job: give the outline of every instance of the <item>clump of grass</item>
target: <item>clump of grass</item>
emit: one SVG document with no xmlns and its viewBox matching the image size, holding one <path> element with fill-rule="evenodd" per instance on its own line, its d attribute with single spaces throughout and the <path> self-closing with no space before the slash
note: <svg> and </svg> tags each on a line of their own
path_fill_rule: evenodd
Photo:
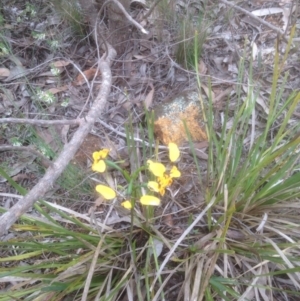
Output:
<svg viewBox="0 0 300 301">
<path fill-rule="evenodd" d="M 124 241 L 117 236 L 100 235 L 87 221 L 81 221 L 76 217 L 55 209 L 52 205 L 46 202 L 42 202 L 34 207 L 41 213 L 42 218 L 37 218 L 26 216 L 22 218 L 20 224 L 14 226 L 15 231 L 24 233 L 23 237 L 16 237 L 5 242 L 0 242 L 2 256 L 1 260 L 0 277 L 6 277 L 6 283 L 17 281 L 18 285 L 9 285 L 9 293 L 2 290 L 0 300 L 24 299 L 29 298 L 33 300 L 38 297 L 49 300 L 59 300 L 67 296 L 73 296 L 74 300 L 78 300 L 82 294 L 85 282 L 90 269 L 92 260 L 96 261 L 94 275 L 94 280 L 90 285 L 90 297 L 95 298 L 99 289 L 104 289 L 109 283 L 112 272 L 112 267 L 116 265 L 116 256 L 124 245 Z M 100 244 L 100 256 L 95 259 L 95 252 Z M 24 262 L 24 265 L 14 265 L 19 262 Z"/>
<path fill-rule="evenodd" d="M 203 24 L 203 18 L 200 14 L 196 21 L 194 25 L 189 18 L 183 18 L 180 20 L 179 33 L 178 38 L 177 36 L 178 44 L 176 50 L 176 61 L 184 66 L 185 68 L 190 69 L 194 66 L 195 56 L 195 52 L 194 48 L 196 44 L 197 50 L 198 55 L 201 56 L 203 44 L 206 38 L 206 30 Z M 201 28 L 200 32 L 197 30 Z"/>
<path fill-rule="evenodd" d="M 78 1 L 70 0 L 52 0 L 52 2 L 55 8 L 56 12 L 60 14 L 61 15 L 63 19 L 67 21 L 71 27 L 73 34 L 77 35 L 80 37 L 85 37 L 86 35 L 86 29 L 87 27 L 84 21 L 84 16 L 81 9 Z"/>
<path fill-rule="evenodd" d="M 209 158 L 206 183 L 210 184 L 206 189 L 207 215 L 208 234 L 195 243 L 195 254 L 186 260 L 188 275 L 185 292 L 190 300 L 253 300 L 254 296 L 266 296 L 277 299 L 299 297 L 298 289 L 300 284 L 299 269 L 298 241 L 300 234 L 300 228 L 296 221 L 299 214 L 298 200 L 300 193 L 299 184 L 300 178 L 299 123 L 289 124 L 290 119 L 300 99 L 300 93 L 294 92 L 283 102 L 281 95 L 287 80 L 278 85 L 280 72 L 288 53 L 289 43 L 286 54 L 280 62 L 278 51 L 275 56 L 272 90 L 269 100 L 269 110 L 264 130 L 258 130 L 256 126 L 256 101 L 259 94 L 252 80 L 250 67 L 247 95 L 242 97 L 241 88 L 243 82 L 245 58 L 241 59 L 239 70 L 239 84 L 236 91 L 237 99 L 237 109 L 231 117 L 229 113 L 229 109 L 225 110 L 223 127 L 220 133 L 216 133 L 213 126 L 212 99 L 207 114 L 207 130 L 209 138 Z M 232 124 L 229 130 L 227 126 L 229 120 Z"/>
<path fill-rule="evenodd" d="M 50 203 L 42 200 L 34 205 L 34 209 L 39 213 L 39 217 L 28 215 L 23 216 L 19 223 L 13 226 L 14 231 L 29 235 L 18 236 L 0 244 L 3 252 L 3 259 L 0 263 L 5 261 L 6 265 L 0 268 L 0 277 L 8 275 L 7 282 L 17 281 L 22 290 L 17 290 L 15 286 L 10 287 L 10 296 L 0 293 L 0 300 L 34 298 L 38 296 L 50 300 L 57 300 L 67 297 L 71 297 L 75 300 L 93 300 L 97 298 L 101 300 L 112 300 L 123 294 L 127 286 L 134 290 L 140 301 L 145 286 L 149 288 L 152 278 L 153 271 L 159 270 L 159 258 L 164 244 L 170 244 L 155 228 L 154 210 L 150 206 L 158 206 L 160 202 L 159 196 L 164 196 L 166 189 L 180 173 L 173 163 L 179 158 L 179 151 L 176 145 L 170 145 L 170 171 L 164 164 L 151 160 L 146 164 L 136 151 L 135 142 L 129 129 L 128 136 L 128 146 L 132 157 L 138 164 L 132 164 L 130 173 L 120 167 L 118 162 L 114 162 L 107 159 L 109 153 L 107 149 L 96 151 L 93 155 L 92 170 L 105 175 L 99 179 L 101 184 L 96 185 L 96 191 L 106 200 L 106 204 L 110 208 L 103 222 L 96 219 L 94 209 L 90 217 L 59 205 Z M 117 199 L 126 210 L 126 215 L 130 216 L 131 226 L 124 229 L 113 229 L 105 224 L 116 204 Z M 105 178 L 111 186 L 109 173 L 105 173 L 107 167 L 115 170 L 124 178 L 126 185 L 122 180 L 114 189 L 104 184 Z M 23 195 L 27 192 L 4 173 L 3 175 L 18 192 Z M 147 288 L 147 300 L 152 300 L 152 295 Z M 143 150 L 149 159 L 149 152 L 144 144 Z M 15 253 L 10 251 L 11 245 L 18 249 Z M 142 273 L 135 273 L 138 266 L 142 268 Z M 19 265 L 20 261 L 26 262 L 25 266 Z M 136 287 L 131 286 L 133 278 Z M 148 181 L 143 182 L 143 174 Z M 162 284 L 162 277 L 157 280 Z M 164 292 L 160 292 L 160 296 L 164 296 Z M 151 140 L 153 133 L 149 135 Z M 153 127 L 152 123 L 147 125 Z"/>
<path fill-rule="evenodd" d="M 197 8 L 193 7 L 193 4 L 186 4 L 184 8 L 179 5 L 175 5 L 175 2 L 163 0 L 158 5 L 158 10 L 160 18 L 156 24 L 158 36 L 160 41 L 163 41 L 163 35 L 165 28 L 173 37 L 172 43 L 175 51 L 171 51 L 175 54 L 176 61 L 181 64 L 186 68 L 189 69 L 193 68 L 195 59 L 194 55 L 195 53 L 194 48 L 196 39 L 197 41 L 197 51 L 198 55 L 201 55 L 203 43 L 204 43 L 207 35 L 207 30 L 209 26 L 207 23 L 207 16 L 205 12 L 205 2 L 200 9 L 198 6 Z"/>
</svg>

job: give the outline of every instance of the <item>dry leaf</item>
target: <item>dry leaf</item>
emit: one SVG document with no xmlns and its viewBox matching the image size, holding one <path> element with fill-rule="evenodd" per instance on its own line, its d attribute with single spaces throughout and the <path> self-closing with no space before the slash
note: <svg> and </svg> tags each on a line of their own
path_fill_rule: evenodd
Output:
<svg viewBox="0 0 300 301">
<path fill-rule="evenodd" d="M 0 68 L 0 76 L 4 77 L 8 77 L 10 74 L 10 70 L 6 68 Z"/>
<path fill-rule="evenodd" d="M 94 203 L 95 207 L 99 207 L 100 206 L 104 203 L 105 203 L 105 199 L 104 201 L 103 197 L 99 196 L 95 201 Z"/>
<path fill-rule="evenodd" d="M 259 95 L 258 95 L 255 100 L 257 104 L 258 103 L 261 106 L 267 115 L 269 114 L 269 108 L 264 99 Z M 243 91 L 244 89 L 245 93 L 249 93 L 247 92 L 248 90 L 247 86 L 243 86 Z"/>
<path fill-rule="evenodd" d="M 184 232 L 183 229 L 182 229 L 178 226 L 176 227 L 174 227 L 172 231 L 173 234 L 179 234 L 180 235 Z"/>
<path fill-rule="evenodd" d="M 256 60 L 258 53 L 258 48 L 256 43 L 254 42 L 253 41 L 252 48 L 252 59 L 255 60 Z"/>
<path fill-rule="evenodd" d="M 150 109 L 148 108 L 152 105 L 154 93 L 155 91 L 154 87 L 150 82 L 151 89 L 149 93 L 147 95 L 144 101 L 145 108 L 148 110 Z"/>
<path fill-rule="evenodd" d="M 282 8 L 274 7 L 270 7 L 272 8 L 263 8 L 256 10 L 252 11 L 251 13 L 256 16 L 259 17 L 273 14 L 282 13 Z"/>
<path fill-rule="evenodd" d="M 9 76 L 3 81 L 6 82 L 17 79 L 18 78 L 26 76 L 30 71 L 26 69 L 22 66 L 16 65 L 16 66 L 10 69 L 10 71 Z"/>
<path fill-rule="evenodd" d="M 56 94 L 60 92 L 66 91 L 68 88 L 68 86 L 66 85 L 58 88 L 54 88 L 56 87 L 48 89 L 46 92 L 49 92 L 55 95 Z"/>
<path fill-rule="evenodd" d="M 171 214 L 167 214 L 163 216 L 163 220 L 164 224 L 168 225 L 170 227 L 174 227 L 174 224 L 173 219 Z"/>
<path fill-rule="evenodd" d="M 79 74 L 73 83 L 73 84 L 77 86 L 82 85 L 88 81 L 94 78 L 95 74 L 97 73 L 98 69 L 92 68 L 87 70 L 85 70 L 82 75 L 82 73 Z"/>
<path fill-rule="evenodd" d="M 204 62 L 202 61 L 204 60 L 200 60 L 199 64 L 198 65 L 198 70 L 200 74 L 206 74 L 207 70 L 207 68 Z"/>
<path fill-rule="evenodd" d="M 205 93 L 208 98 L 211 97 L 212 99 L 213 104 L 215 101 L 215 93 L 208 88 L 205 84 L 201 83 L 201 87 Z"/>
<path fill-rule="evenodd" d="M 162 241 L 157 239 L 158 238 L 153 238 L 153 247 L 149 249 L 149 255 L 151 256 L 153 254 L 157 257 L 161 255 L 163 248 L 163 243 Z"/>
<path fill-rule="evenodd" d="M 64 67 L 70 64 L 70 62 L 62 60 L 58 60 L 60 61 L 56 61 L 52 63 L 51 62 L 51 66 L 58 67 L 56 68 L 63 67 Z"/>
</svg>

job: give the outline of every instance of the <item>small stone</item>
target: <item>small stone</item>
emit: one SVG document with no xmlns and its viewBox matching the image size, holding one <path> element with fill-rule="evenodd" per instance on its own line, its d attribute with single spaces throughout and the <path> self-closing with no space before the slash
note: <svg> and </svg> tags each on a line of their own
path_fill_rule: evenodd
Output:
<svg viewBox="0 0 300 301">
<path fill-rule="evenodd" d="M 163 144 L 168 145 L 169 142 L 173 142 L 180 146 L 181 145 L 188 140 L 184 124 L 184 121 L 193 141 L 196 142 L 207 141 L 207 136 L 205 128 L 205 124 L 198 93 L 196 92 L 185 92 L 168 100 L 157 106 L 154 110 L 155 117 L 154 128 L 154 132 L 156 136 Z"/>
</svg>

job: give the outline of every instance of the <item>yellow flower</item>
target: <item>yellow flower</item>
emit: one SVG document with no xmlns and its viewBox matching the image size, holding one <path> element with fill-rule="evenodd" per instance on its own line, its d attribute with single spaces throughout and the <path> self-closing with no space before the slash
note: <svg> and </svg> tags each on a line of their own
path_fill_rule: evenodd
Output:
<svg viewBox="0 0 300 301">
<path fill-rule="evenodd" d="M 172 178 L 173 177 L 168 176 L 170 175 L 165 174 L 164 176 L 157 179 L 157 181 L 160 186 L 167 187 L 171 185 L 173 181 Z"/>
<path fill-rule="evenodd" d="M 159 184 L 157 182 L 153 181 L 149 181 L 147 185 L 149 189 L 155 192 L 159 192 Z"/>
<path fill-rule="evenodd" d="M 125 202 L 124 200 L 121 204 L 124 208 L 128 209 L 132 209 L 132 206 L 131 201 L 127 200 Z"/>
<path fill-rule="evenodd" d="M 164 196 L 166 187 L 161 186 L 159 189 L 159 192 L 161 196 Z"/>
<path fill-rule="evenodd" d="M 92 170 L 98 172 L 102 173 L 103 172 L 106 170 L 106 165 L 103 159 L 104 159 L 108 156 L 109 150 L 110 149 L 103 149 L 103 150 L 96 152 L 93 153 L 93 159 L 94 161 L 92 165 Z"/>
<path fill-rule="evenodd" d="M 162 177 L 164 174 L 166 170 L 165 166 L 161 163 L 151 161 L 153 160 L 148 160 L 147 162 L 149 170 L 152 172 L 154 176 L 158 177 Z"/>
<path fill-rule="evenodd" d="M 178 147 L 174 142 L 173 144 L 172 142 L 168 144 L 169 152 L 169 158 L 171 162 L 175 162 L 179 159 L 180 155 L 180 152 Z"/>
<path fill-rule="evenodd" d="M 93 153 L 93 157 L 94 161 L 97 161 L 101 159 L 105 159 L 109 153 L 109 149 L 103 149 L 101 150 Z"/>
<path fill-rule="evenodd" d="M 104 161 L 102 160 L 97 161 L 99 162 L 94 162 L 92 165 L 92 170 L 96 172 L 103 173 L 106 169 L 106 165 Z"/>
<path fill-rule="evenodd" d="M 107 186 L 99 184 L 99 185 L 96 186 L 96 190 L 104 199 L 109 200 L 114 199 L 116 196 L 116 194 L 114 190 Z"/>
<path fill-rule="evenodd" d="M 165 189 L 171 185 L 173 181 L 171 177 L 169 175 L 165 174 L 163 177 L 159 177 L 157 180 L 159 187 L 159 193 L 163 196 L 165 193 Z"/>
<path fill-rule="evenodd" d="M 159 206 L 160 204 L 160 199 L 154 196 L 146 195 L 145 195 L 140 198 L 140 201 L 142 205 Z"/>
<path fill-rule="evenodd" d="M 178 170 L 176 166 L 173 166 L 171 170 L 170 171 L 170 177 L 173 178 L 179 178 L 181 176 L 181 172 Z"/>
<path fill-rule="evenodd" d="M 166 173 L 166 167 L 161 163 L 154 162 L 151 160 L 147 160 L 149 170 L 157 177 L 156 181 L 149 181 L 147 185 L 149 189 L 160 194 L 162 197 L 165 193 L 166 188 L 170 186 L 173 182 L 173 178 L 177 178 L 181 176 L 181 174 L 179 170 L 178 170 L 176 166 L 173 166 L 169 173 L 170 174 Z M 171 161 L 175 161 L 179 158 L 180 154 L 179 150 L 176 144 L 172 143 L 169 143 L 169 147 L 170 153 L 169 151 L 170 159 Z"/>
</svg>

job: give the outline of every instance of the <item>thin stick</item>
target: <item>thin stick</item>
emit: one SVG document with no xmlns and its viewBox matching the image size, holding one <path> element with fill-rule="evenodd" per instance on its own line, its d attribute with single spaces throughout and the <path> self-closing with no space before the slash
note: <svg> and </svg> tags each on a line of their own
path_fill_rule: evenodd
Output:
<svg viewBox="0 0 300 301">
<path fill-rule="evenodd" d="M 114 2 L 123 13 L 126 18 L 127 18 L 130 23 L 131 23 L 141 31 L 142 33 L 146 34 L 150 33 L 142 27 L 138 22 L 133 19 L 125 9 L 121 3 L 117 0 L 109 0 L 106 2 Z"/>
<path fill-rule="evenodd" d="M 0 120 L 0 124 L 6 124 L 4 123 L 13 124 L 27 124 L 43 126 L 56 125 L 78 125 L 82 124 L 83 120 L 83 119 L 63 120 L 46 120 L 32 119 L 12 118 L 1 118 Z"/>
</svg>

